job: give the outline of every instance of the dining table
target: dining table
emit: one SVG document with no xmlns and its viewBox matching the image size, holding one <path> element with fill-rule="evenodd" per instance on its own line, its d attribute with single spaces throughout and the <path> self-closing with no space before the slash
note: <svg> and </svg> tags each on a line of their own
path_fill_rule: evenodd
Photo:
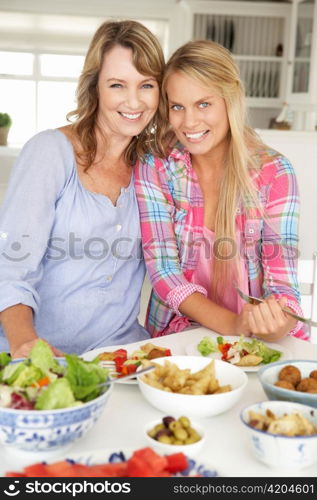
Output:
<svg viewBox="0 0 317 500">
<path fill-rule="evenodd" d="M 165 415 L 145 400 L 137 383 L 115 383 L 108 402 L 97 422 L 84 436 L 75 441 L 67 451 L 58 450 L 53 452 L 41 453 L 24 452 L 0 446 L 0 476 L 11 470 L 17 471 L 29 464 L 45 460 L 57 461 L 75 455 L 99 454 L 104 452 L 105 460 L 113 452 L 139 449 L 148 446 L 144 432 L 145 427 L 148 423 Z M 276 471 L 257 460 L 252 453 L 246 429 L 240 418 L 241 411 L 250 404 L 267 400 L 259 379 L 257 371 L 247 372 L 248 382 L 241 399 L 230 409 L 221 414 L 206 418 L 192 418 L 205 429 L 206 441 L 198 455 L 194 457 L 197 462 L 215 471 L 216 476 L 225 477 L 317 477 L 317 462 L 311 467 L 296 471 Z M 202 338 L 202 334 L 207 336 L 215 332 L 203 327 L 198 327 L 148 340 L 153 344 L 170 349 L 173 355 L 186 355 L 188 351 L 187 347 Z M 317 360 L 317 344 L 288 336 L 279 341 L 279 345 L 287 349 L 293 360 Z M 122 347 L 131 352 L 146 342 L 142 341 L 121 346 L 109 346 L 99 349 L 98 352 L 107 351 Z"/>
</svg>

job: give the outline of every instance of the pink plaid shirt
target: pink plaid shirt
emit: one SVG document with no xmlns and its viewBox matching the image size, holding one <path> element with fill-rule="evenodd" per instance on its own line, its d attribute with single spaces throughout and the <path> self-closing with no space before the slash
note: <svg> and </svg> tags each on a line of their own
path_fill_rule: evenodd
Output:
<svg viewBox="0 0 317 500">
<path fill-rule="evenodd" d="M 200 242 L 203 236 L 203 224 L 204 214 L 203 197 L 197 176 L 191 164 L 190 154 L 178 143 L 164 160 L 149 155 L 135 166 L 135 184 L 139 207 L 144 256 L 153 288 L 147 312 L 146 327 L 153 337 L 164 335 L 173 331 L 181 331 L 191 324 L 190 319 L 182 315 L 178 309 L 182 301 L 196 291 L 207 295 L 207 291 L 202 287 L 190 281 L 198 262 Z M 302 314 L 299 304 L 300 300 L 297 278 L 297 259 L 299 200 L 297 182 L 292 166 L 285 157 L 270 148 L 256 153 L 262 168 L 251 172 L 265 217 L 255 208 L 247 215 L 242 204 L 237 210 L 236 225 L 243 238 L 244 253 L 247 263 L 249 290 L 250 294 L 257 297 L 266 297 L 272 294 L 278 297 L 286 296 L 288 300 L 287 305 L 298 314 Z M 308 339 L 308 335 L 300 322 L 290 334 L 303 339 Z"/>
</svg>

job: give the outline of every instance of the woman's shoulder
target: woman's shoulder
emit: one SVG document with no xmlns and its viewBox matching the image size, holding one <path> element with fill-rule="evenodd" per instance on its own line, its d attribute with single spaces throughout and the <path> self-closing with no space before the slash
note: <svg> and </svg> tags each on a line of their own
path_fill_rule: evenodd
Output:
<svg viewBox="0 0 317 500">
<path fill-rule="evenodd" d="M 256 162 L 261 173 L 261 177 L 266 176 L 270 177 L 285 174 L 294 175 L 294 170 L 291 161 L 283 154 L 271 147 L 264 145 L 256 149 L 254 156 Z"/>
<path fill-rule="evenodd" d="M 35 134 L 26 142 L 22 148 L 15 164 L 17 172 L 27 168 L 29 172 L 32 166 L 33 171 L 38 173 L 43 172 L 47 176 L 51 171 L 55 175 L 59 175 L 66 179 L 71 176 L 74 168 L 74 155 L 72 145 L 64 134 L 58 129 L 46 129 Z"/>
<path fill-rule="evenodd" d="M 37 133 L 27 140 L 22 149 L 22 152 L 26 151 L 27 152 L 44 153 L 48 156 L 56 151 L 58 151 L 67 155 L 72 155 L 72 148 L 71 144 L 67 138 L 65 134 L 58 129 L 47 129 Z"/>
</svg>

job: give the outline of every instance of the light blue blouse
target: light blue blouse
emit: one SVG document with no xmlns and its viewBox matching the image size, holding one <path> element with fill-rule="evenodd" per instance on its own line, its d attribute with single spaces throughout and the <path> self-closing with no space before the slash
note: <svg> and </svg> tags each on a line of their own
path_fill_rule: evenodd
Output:
<svg viewBox="0 0 317 500">
<path fill-rule="evenodd" d="M 20 302 L 33 308 L 35 327 L 39 335 L 64 352 L 79 354 L 95 348 L 132 342 L 149 338 L 149 333 L 137 322 L 140 306 L 140 294 L 145 272 L 141 243 L 139 216 L 132 175 L 129 187 L 122 188 L 115 207 L 107 196 L 89 191 L 81 184 L 77 171 L 72 144 L 60 130 L 47 130 L 36 135 L 27 142 L 14 165 L 5 199 L 0 213 L 0 311 Z M 0 327 L 0 351 L 8 350 L 8 343 Z"/>
</svg>

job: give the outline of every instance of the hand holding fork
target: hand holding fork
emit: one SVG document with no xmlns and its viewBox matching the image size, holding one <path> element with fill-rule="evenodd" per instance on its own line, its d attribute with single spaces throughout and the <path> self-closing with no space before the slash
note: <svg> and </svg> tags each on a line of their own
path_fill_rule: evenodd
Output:
<svg viewBox="0 0 317 500">
<path fill-rule="evenodd" d="M 267 341 L 274 341 L 279 340 L 289 333 L 293 329 L 295 325 L 294 319 L 300 320 L 304 319 L 285 308 L 286 304 L 286 299 L 282 298 L 278 301 L 273 296 L 269 297 L 265 300 L 256 298 L 245 294 L 237 287 L 236 287 L 238 294 L 248 303 L 244 307 L 240 315 L 240 320 L 242 325 L 248 324 L 250 334 Z"/>
</svg>

